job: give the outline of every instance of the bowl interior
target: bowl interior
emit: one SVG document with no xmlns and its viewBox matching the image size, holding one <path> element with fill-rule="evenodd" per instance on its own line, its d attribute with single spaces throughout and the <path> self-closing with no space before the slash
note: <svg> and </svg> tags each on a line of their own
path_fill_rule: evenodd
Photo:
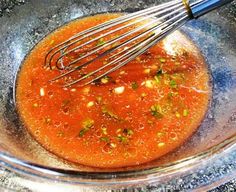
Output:
<svg viewBox="0 0 236 192">
<path fill-rule="evenodd" d="M 69 169 L 81 171 L 117 171 L 113 169 L 107 170 L 88 167 L 69 163 L 51 154 L 35 142 L 20 123 L 15 107 L 14 100 L 14 83 L 18 68 L 26 55 L 38 41 L 51 31 L 71 20 L 88 15 L 105 12 L 131 12 L 151 6 L 160 2 L 153 1 L 135 0 L 131 1 L 125 0 L 110 1 L 112 0 L 90 1 L 58 0 L 56 1 L 30 1 L 23 5 L 14 8 L 14 11 L 0 17 L 0 38 L 1 42 L 0 73 L 0 148 L 1 152 L 6 153 L 23 160 L 46 166 L 64 169 Z M 185 34 L 196 44 L 202 53 L 208 65 L 211 76 L 213 93 L 208 112 L 205 117 L 196 133 L 182 146 L 173 152 L 158 159 L 141 166 L 122 168 L 119 171 L 143 169 L 162 166 L 187 157 L 196 156 L 200 153 L 220 144 L 227 139 L 235 135 L 236 131 L 236 43 L 235 35 L 236 23 L 234 18 L 236 15 L 236 8 L 233 6 L 226 6 L 217 12 L 215 11 L 203 17 L 188 23 L 180 29 Z"/>
</svg>

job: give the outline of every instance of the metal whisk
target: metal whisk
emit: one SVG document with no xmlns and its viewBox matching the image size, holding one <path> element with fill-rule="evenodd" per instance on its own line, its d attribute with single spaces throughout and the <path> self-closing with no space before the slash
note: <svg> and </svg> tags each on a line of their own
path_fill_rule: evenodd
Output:
<svg viewBox="0 0 236 192">
<path fill-rule="evenodd" d="M 54 64 L 58 70 L 62 70 L 61 74 L 50 81 L 60 80 L 59 79 L 70 76 L 73 73 L 89 65 L 91 65 L 97 60 L 109 55 L 109 59 L 107 63 L 85 74 L 81 74 L 79 77 L 68 82 L 66 81 L 64 85 L 66 87 L 78 83 L 82 83 L 79 85 L 87 85 L 98 80 L 123 66 L 145 52 L 163 38 L 193 18 L 197 18 L 212 10 L 232 1 L 233 0 L 200 0 L 190 3 L 184 0 L 172 0 L 172 1 L 136 12 L 122 16 L 98 25 L 81 32 L 73 36 L 66 41 L 61 43 L 50 49 L 45 58 L 45 65 L 51 68 Z M 95 45 L 92 44 L 100 39 L 131 27 L 132 26 L 137 26 L 116 37 L 112 38 L 105 42 Z M 64 59 L 74 52 L 80 52 L 80 54 L 65 64 Z M 93 45 L 84 50 L 84 48 L 90 44 Z M 87 59 L 84 63 L 77 64 L 83 60 Z M 90 58 L 90 57 L 98 53 L 98 56 Z M 82 41 L 88 39 L 85 43 Z"/>
</svg>

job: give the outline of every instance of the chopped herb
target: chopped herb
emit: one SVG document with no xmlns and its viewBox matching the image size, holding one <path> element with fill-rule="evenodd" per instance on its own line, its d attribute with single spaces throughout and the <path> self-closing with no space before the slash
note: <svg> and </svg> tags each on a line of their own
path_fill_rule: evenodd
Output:
<svg viewBox="0 0 236 192">
<path fill-rule="evenodd" d="M 107 137 L 101 137 L 100 140 L 105 142 L 108 143 L 109 143 L 110 139 Z"/>
<path fill-rule="evenodd" d="M 86 132 L 90 130 L 91 126 L 92 128 L 94 124 L 94 120 L 90 119 L 87 119 L 83 121 L 82 124 L 82 128 L 79 133 L 79 137 L 82 137 Z"/>
<path fill-rule="evenodd" d="M 135 90 L 139 87 L 138 86 L 137 82 L 132 82 L 131 85 L 132 89 Z"/>
<path fill-rule="evenodd" d="M 105 84 L 109 82 L 110 81 L 110 77 L 108 76 L 103 76 L 105 77 L 101 78 L 101 83 Z"/>
<path fill-rule="evenodd" d="M 163 70 L 161 69 L 159 69 L 156 74 L 157 77 L 161 76 L 163 74 Z"/>
<path fill-rule="evenodd" d="M 51 40 L 50 43 L 50 45 L 53 45 L 55 41 L 53 40 Z"/>
<path fill-rule="evenodd" d="M 154 76 L 155 81 L 156 83 L 160 83 L 160 80 L 158 76 Z"/>
<path fill-rule="evenodd" d="M 175 74 L 171 75 L 171 78 L 174 79 L 184 80 L 185 79 L 185 75 L 182 73 L 173 73 Z"/>
<path fill-rule="evenodd" d="M 169 98 L 167 99 L 171 99 L 179 94 L 177 93 L 179 92 L 169 92 L 167 96 Z"/>
<path fill-rule="evenodd" d="M 84 135 L 89 129 L 84 129 L 86 128 L 82 129 L 81 129 L 79 133 L 79 137 L 83 137 Z"/>
<path fill-rule="evenodd" d="M 158 119 L 159 119 L 163 117 L 162 110 L 160 106 L 161 105 L 152 105 L 150 109 L 152 115 Z"/>
<path fill-rule="evenodd" d="M 159 60 L 161 63 L 165 63 L 166 61 L 166 59 L 164 58 L 159 58 Z"/>
<path fill-rule="evenodd" d="M 177 88 L 177 84 L 176 81 L 172 79 L 172 81 L 171 79 L 169 84 L 171 88 Z"/>
<path fill-rule="evenodd" d="M 134 132 L 130 129 L 125 128 L 123 131 L 124 134 L 130 136 L 131 134 L 132 136 Z"/>
<path fill-rule="evenodd" d="M 184 117 L 188 116 L 189 112 L 187 109 L 184 109 L 183 111 L 183 115 Z"/>
<path fill-rule="evenodd" d="M 122 143 L 127 143 L 128 140 L 127 137 L 120 135 L 116 137 L 118 138 L 117 139 Z"/>
<path fill-rule="evenodd" d="M 155 76 L 154 77 L 156 83 L 159 83 L 160 81 L 160 77 L 164 74 L 162 68 L 160 68 L 157 72 Z"/>
<path fill-rule="evenodd" d="M 101 110 L 102 108 L 102 113 L 109 117 L 116 119 L 119 119 L 117 115 L 110 109 L 106 106 L 104 106 L 106 105 L 102 106 Z"/>
<path fill-rule="evenodd" d="M 105 44 L 104 38 L 100 38 L 97 43 L 97 47 L 98 46 Z"/>
<path fill-rule="evenodd" d="M 86 119 L 86 120 L 82 122 L 83 129 L 84 128 L 91 128 L 94 124 L 94 120 L 90 119 Z"/>
</svg>

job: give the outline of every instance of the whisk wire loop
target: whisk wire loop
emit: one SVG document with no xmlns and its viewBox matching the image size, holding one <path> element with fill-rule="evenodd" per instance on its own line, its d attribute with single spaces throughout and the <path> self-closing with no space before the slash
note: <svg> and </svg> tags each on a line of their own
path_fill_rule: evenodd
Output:
<svg viewBox="0 0 236 192">
<path fill-rule="evenodd" d="M 124 15 L 120 17 L 113 19 L 80 32 L 76 34 L 67 40 L 51 48 L 46 55 L 45 60 L 45 66 L 52 68 L 54 64 L 57 69 L 62 71 L 61 74 L 52 79 L 51 82 L 64 78 L 77 71 L 81 70 L 96 61 L 108 56 L 108 62 L 88 73 L 68 82 L 66 81 L 64 85 L 66 87 L 85 82 L 79 85 L 82 86 L 87 85 L 96 81 L 120 68 L 145 52 L 168 34 L 177 29 L 187 22 L 189 20 L 200 16 L 232 0 L 198 0 L 190 4 L 187 0 L 172 0 L 172 1 L 155 6 L 136 12 Z M 64 59 L 75 53 L 79 53 L 71 60 L 64 62 Z M 104 38 L 109 39 L 105 42 L 95 44 L 95 43 Z M 117 36 L 109 37 L 118 32 L 122 33 Z"/>
</svg>

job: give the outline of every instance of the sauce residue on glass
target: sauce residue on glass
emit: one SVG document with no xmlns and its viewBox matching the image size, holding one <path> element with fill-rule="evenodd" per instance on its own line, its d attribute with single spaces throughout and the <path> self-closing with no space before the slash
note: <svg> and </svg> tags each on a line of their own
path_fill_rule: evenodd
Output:
<svg viewBox="0 0 236 192">
<path fill-rule="evenodd" d="M 75 85 L 67 88 L 63 88 L 57 84 L 48 81 L 61 73 L 57 70 L 52 70 L 44 66 L 45 54 L 55 45 L 67 39 L 78 32 L 118 16 L 115 14 L 102 14 L 74 21 L 60 28 L 44 38 L 27 56 L 19 72 L 16 87 L 16 103 L 21 118 L 30 133 L 40 144 L 53 153 L 69 161 L 90 166 L 109 168 L 138 165 L 158 158 L 182 145 L 193 133 L 197 129 L 207 110 L 210 94 L 209 75 L 204 61 L 198 49 L 180 32 L 176 32 L 153 47 L 147 52 L 125 66 L 101 79 L 101 83 L 80 87 Z M 100 39 L 97 43 L 104 42 L 108 39 Z M 96 62 L 91 65 L 96 66 Z"/>
</svg>

